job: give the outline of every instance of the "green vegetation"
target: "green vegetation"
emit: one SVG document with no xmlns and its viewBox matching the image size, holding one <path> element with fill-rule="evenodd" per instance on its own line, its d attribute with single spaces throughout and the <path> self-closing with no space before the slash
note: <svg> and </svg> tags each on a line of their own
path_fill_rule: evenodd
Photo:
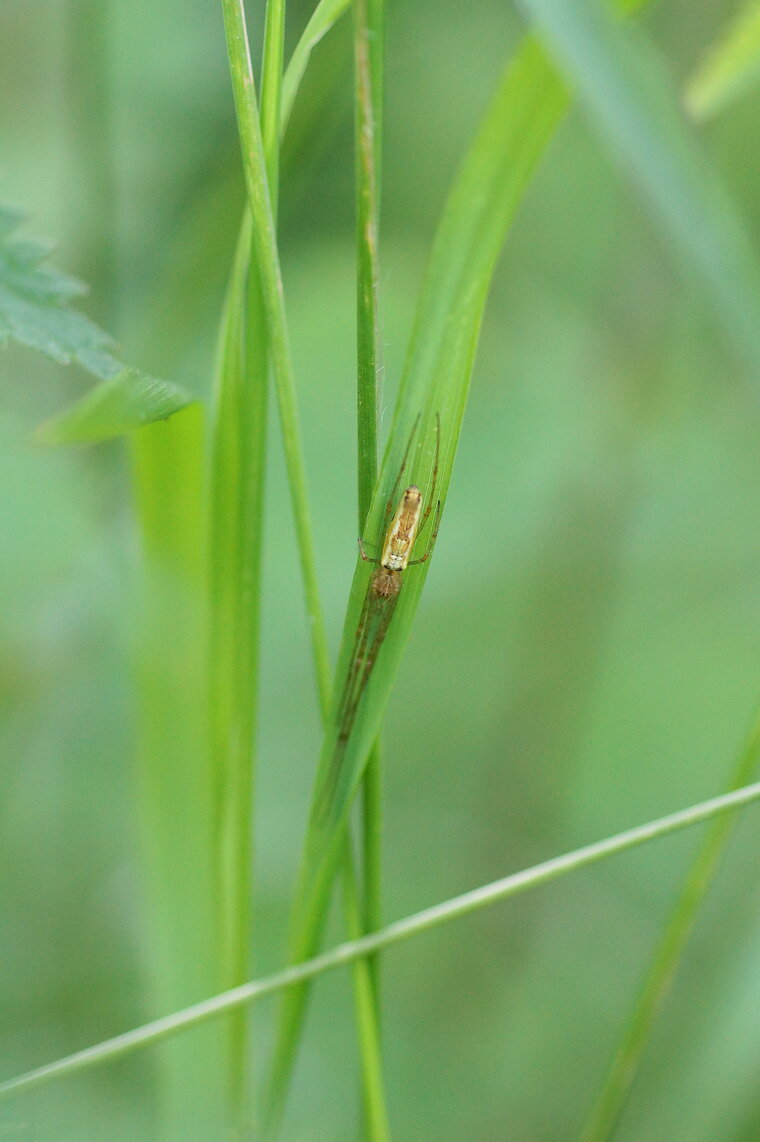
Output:
<svg viewBox="0 0 760 1142">
<path fill-rule="evenodd" d="M 4 1031 L 0 1113 L 42 1139 L 430 1139 L 671 1137 L 750 1142 L 760 1118 L 753 1080 L 756 846 L 749 826 L 726 852 L 739 809 L 757 798 L 758 627 L 754 620 L 757 387 L 760 370 L 760 200 L 751 165 L 757 5 L 696 16 L 687 5 L 522 0 L 515 6 L 387 8 L 380 0 L 250 7 L 55 0 L 45 11 L 10 5 L 1 18 L 11 120 L 2 197 L 25 205 L 0 214 L 0 461 L 9 508 L 1 536 L 6 607 L 0 621 L 0 754 L 3 758 Z M 356 552 L 356 525 L 375 556 L 399 489 L 416 482 L 442 524 L 434 558 L 407 569 L 376 662 L 356 638 L 374 568 Z M 33 228 L 64 236 L 57 259 L 91 282 L 91 301 L 77 280 L 49 267 L 50 246 L 25 236 Z M 349 718 L 344 693 L 369 663 Z M 717 119 L 704 138 L 693 122 Z"/>
</svg>

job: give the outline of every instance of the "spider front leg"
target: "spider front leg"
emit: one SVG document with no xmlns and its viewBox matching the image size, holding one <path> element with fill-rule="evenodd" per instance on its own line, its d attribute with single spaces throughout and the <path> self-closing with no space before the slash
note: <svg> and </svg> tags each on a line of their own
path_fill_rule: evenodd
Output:
<svg viewBox="0 0 760 1142">
<path fill-rule="evenodd" d="M 403 474 L 406 468 L 413 441 L 419 424 L 421 414 L 418 413 L 413 426 L 404 454 L 401 466 L 397 474 L 396 479 L 389 498 L 386 503 L 385 516 L 385 526 L 387 527 L 398 499 L 399 491 Z"/>
<path fill-rule="evenodd" d="M 439 464 L 440 440 L 440 413 L 436 413 L 436 437 L 435 454 L 430 487 L 427 497 L 427 503 L 424 511 L 418 533 L 418 539 L 424 529 L 430 516 L 433 504 L 435 501 L 435 494 L 437 483 Z"/>
</svg>

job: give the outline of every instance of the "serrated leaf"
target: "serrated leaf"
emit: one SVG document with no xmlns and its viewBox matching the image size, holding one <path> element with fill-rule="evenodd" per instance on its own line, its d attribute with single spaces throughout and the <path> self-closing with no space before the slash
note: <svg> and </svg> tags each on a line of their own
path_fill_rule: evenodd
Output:
<svg viewBox="0 0 760 1142">
<path fill-rule="evenodd" d="M 48 241 L 19 236 L 16 231 L 24 216 L 12 208 L 0 205 L 0 347 L 11 339 L 62 364 L 76 363 L 102 382 L 71 407 L 43 424 L 35 434 L 38 441 L 50 444 L 102 440 L 127 433 L 149 423 L 163 420 L 193 402 L 179 386 L 153 378 L 125 365 L 114 353 L 114 342 L 108 334 L 87 317 L 65 304 L 72 298 L 86 292 L 86 286 L 78 280 L 43 263 L 53 248 Z"/>
<path fill-rule="evenodd" d="M 49 241 L 17 235 L 16 231 L 23 217 L 17 210 L 0 205 L 0 335 L 37 350 L 63 364 L 76 362 L 103 381 L 123 371 L 127 367 L 111 353 L 115 344 L 109 335 L 86 316 L 68 307 L 65 302 L 86 292 L 87 287 L 77 279 L 44 263 L 53 248 Z"/>
<path fill-rule="evenodd" d="M 153 422 L 165 420 L 193 402 L 183 390 L 169 382 L 161 381 L 132 369 L 124 369 L 116 376 L 99 384 L 68 410 L 47 421 L 36 430 L 35 437 L 40 443 L 53 444 L 105 440 L 128 433 Z"/>
</svg>

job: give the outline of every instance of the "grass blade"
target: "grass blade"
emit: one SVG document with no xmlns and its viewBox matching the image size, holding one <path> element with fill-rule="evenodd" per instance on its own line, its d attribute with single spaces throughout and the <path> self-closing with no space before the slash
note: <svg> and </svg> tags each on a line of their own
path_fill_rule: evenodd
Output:
<svg viewBox="0 0 760 1142">
<path fill-rule="evenodd" d="M 369 1142 L 390 1142 L 390 1130 L 385 1095 L 379 1029 L 377 985 L 371 966 L 377 962 L 377 955 L 355 962 L 353 976 L 356 1017 L 362 1063 L 363 1103 L 365 1132 Z M 366 917 L 357 893 L 357 879 L 351 856 L 351 848 L 347 842 L 342 864 L 343 897 L 348 939 L 359 939 L 367 930 Z"/>
<path fill-rule="evenodd" d="M 243 7 L 240 0 L 222 0 L 230 65 L 252 223 L 253 241 L 267 323 L 267 335 L 277 390 L 281 424 L 312 640 L 321 710 L 324 718 L 328 708 L 330 692 L 330 675 L 326 636 L 318 595 L 314 551 L 307 497 L 305 469 L 297 416 L 293 372 L 287 332 L 282 284 L 274 223 L 275 200 L 270 197 L 266 154 L 259 119 Z M 277 118 L 269 116 L 269 140 L 273 149 L 276 144 L 275 129 Z M 366 1018 L 360 1025 L 362 1041 L 366 1045 L 370 1024 Z M 375 1078 L 367 1083 L 368 1089 L 379 1089 Z"/>
<path fill-rule="evenodd" d="M 266 170 L 266 162 L 246 29 L 242 0 L 222 0 L 230 68 L 249 204 L 253 227 L 253 240 L 267 321 L 270 353 L 277 394 L 285 453 L 314 658 L 317 665 L 317 684 L 322 706 L 327 707 L 330 691 L 330 671 L 326 634 L 319 601 L 312 530 L 309 512 L 305 467 L 296 407 L 295 389 L 273 212 Z"/>
<path fill-rule="evenodd" d="M 731 833 L 734 820 L 729 817 L 719 817 L 713 821 L 695 858 L 651 962 L 608 1074 L 581 1136 L 583 1142 L 603 1142 L 611 1136 L 626 1101 L 657 1015 L 668 992 Z M 758 717 L 729 782 L 728 791 L 739 789 L 753 778 L 760 762 L 760 717 Z"/>
<path fill-rule="evenodd" d="M 384 0 L 356 0 L 354 7 L 355 113 L 355 174 L 357 266 L 357 392 L 358 530 L 363 532 L 377 478 L 377 397 L 383 371 L 379 310 L 379 210 L 382 139 L 384 45 Z M 363 777 L 362 840 L 364 902 L 360 910 L 350 867 L 344 873 L 344 898 L 350 936 L 379 929 L 382 922 L 382 861 L 383 799 L 381 744 L 376 740 Z M 383 1142 L 391 1137 L 384 1102 L 381 1052 L 379 1034 L 379 964 L 376 956 L 371 961 L 359 963 L 355 970 L 357 1021 L 361 1049 L 366 1132 L 370 1142 Z M 347 843 L 346 857 L 352 854 Z"/>
<path fill-rule="evenodd" d="M 378 284 L 379 280 L 378 242 L 379 238 L 379 176 L 382 120 L 382 67 L 383 17 L 382 0 L 357 0 L 355 7 L 355 153 L 357 269 L 357 360 L 358 528 L 363 531 L 377 478 L 377 394 L 382 372 L 382 351 L 379 330 Z"/>
<path fill-rule="evenodd" d="M 760 77 L 760 1 L 750 0 L 738 13 L 708 53 L 704 61 L 688 82 L 685 99 L 687 109 L 696 119 L 705 119 L 717 113 L 736 98 L 754 86 Z"/>
<path fill-rule="evenodd" d="M 570 78 L 606 140 L 640 186 L 656 219 L 686 266 L 696 272 L 727 335 L 755 383 L 760 383 L 760 275 L 747 237 L 730 196 L 701 151 L 679 113 L 675 93 L 653 48 L 633 26 L 622 23 L 598 0 L 519 0 L 519 5 L 537 25 Z"/>
<path fill-rule="evenodd" d="M 254 257 L 252 218 L 246 206 L 227 295 L 221 333 L 216 392 L 216 413 L 212 457 L 212 619 L 211 692 L 213 762 L 217 788 L 217 864 L 221 969 L 224 988 L 235 987 L 251 974 L 252 956 L 254 738 L 255 734 L 260 622 L 265 450 L 268 400 L 269 354 L 266 318 L 257 264 Z M 285 3 L 272 0 L 267 4 L 263 73 L 262 132 L 268 175 L 276 210 L 279 149 L 279 126 Z M 232 1111 L 236 1132 L 242 1136 L 249 1130 L 252 1113 L 252 1067 L 249 1057 L 247 1021 L 243 1011 L 231 1026 L 230 1058 Z"/>
<path fill-rule="evenodd" d="M 350 6 L 352 0 L 320 0 L 305 28 L 294 50 L 283 80 L 281 124 L 281 133 L 285 131 L 298 89 L 306 70 L 312 50 Z"/>
<path fill-rule="evenodd" d="M 729 814 L 760 799 L 760 781 L 736 791 L 714 798 L 630 829 L 477 888 L 388 925 L 382 930 L 339 945 L 306 962 L 290 966 L 270 976 L 250 982 L 181 1011 L 110 1039 L 0 1084 L 0 1099 L 5 1099 L 62 1077 L 112 1060 L 167 1039 L 181 1031 L 196 1026 L 265 996 L 296 987 L 329 970 L 348 964 L 486 907 L 521 894 L 621 853 L 724 814 Z"/>
<path fill-rule="evenodd" d="M 441 418 L 438 494 L 445 501 L 465 403 L 480 323 L 493 267 L 525 186 L 568 100 L 566 89 L 536 43 L 528 41 L 505 72 L 453 188 L 439 228 L 422 293 L 391 435 L 369 515 L 366 534 L 372 538 L 380 534 L 386 503 L 414 424 L 419 424 L 418 442 L 407 476 L 423 489 L 430 486 L 436 415 Z M 349 737 L 336 768 L 339 702 L 335 703 L 322 752 L 293 914 L 291 957 L 294 962 L 314 954 L 321 932 L 348 811 L 381 721 L 429 566 L 425 564 L 410 573 Z M 282 1114 L 305 1007 L 306 988 L 295 988 L 284 998 L 269 1093 L 267 1127 L 273 1132 Z M 356 630 L 371 574 L 367 565 L 359 559 L 348 606 L 337 674 L 339 696 L 349 674 Z"/>
<path fill-rule="evenodd" d="M 204 432 L 201 406 L 194 404 L 162 423 L 146 426 L 132 437 L 134 484 L 143 543 L 144 582 L 139 650 L 140 720 L 139 780 L 142 829 L 150 907 L 152 1002 L 162 1012 L 213 993 L 218 987 L 211 772 L 208 766 L 206 581 L 206 542 L 204 504 Z M 217 1136 L 226 1122 L 222 1025 L 211 1034 L 170 1045 L 163 1061 L 160 1091 L 168 1137 L 177 1142 L 200 1131 Z"/>
<path fill-rule="evenodd" d="M 217 376 L 211 463 L 211 498 L 210 502 L 212 614 L 210 672 L 211 751 L 215 785 L 216 839 L 215 859 L 221 979 L 228 988 L 244 980 L 251 970 L 253 761 L 259 645 L 260 577 L 268 374 L 267 347 L 260 295 L 250 263 L 251 228 L 248 222 L 240 236 L 223 319 Z M 245 1018 L 236 1019 L 230 1029 L 230 1092 L 237 1123 L 246 1118 L 250 1077 Z"/>
</svg>

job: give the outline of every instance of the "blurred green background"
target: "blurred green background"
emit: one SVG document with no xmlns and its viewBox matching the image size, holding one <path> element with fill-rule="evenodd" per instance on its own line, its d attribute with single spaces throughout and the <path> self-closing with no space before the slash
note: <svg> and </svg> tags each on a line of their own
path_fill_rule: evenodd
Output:
<svg viewBox="0 0 760 1142">
<path fill-rule="evenodd" d="M 578 111 L 563 126 L 527 196 L 494 281 L 457 466 L 428 588 L 387 720 L 386 917 L 395 918 L 490 879 L 720 791 L 751 721 L 760 688 L 759 556 L 760 456 L 756 400 L 692 285 L 678 274 L 633 191 Z M 29 443 L 30 430 L 92 382 L 14 347 L 0 355 L 0 738 L 1 1050 L 3 1078 L 147 1020 L 145 923 L 134 794 L 134 701 L 131 673 L 137 545 L 122 445 L 47 452 Z M 244 196 L 219 6 L 209 1 L 5 0 L 0 8 L 0 197 L 31 213 L 30 231 L 58 239 L 57 264 L 92 283 L 84 308 L 118 338 L 126 361 L 207 394 L 222 292 Z M 574 1137 L 600 1083 L 641 974 L 698 837 L 668 839 L 418 939 L 387 954 L 383 971 L 387 1081 L 395 1137 L 421 1142 L 546 1142 Z M 323 599 L 335 648 L 355 559 L 354 286 L 350 20 L 317 48 L 285 142 L 281 218 L 284 269 L 318 542 Z M 502 65 L 523 31 L 509 7 L 494 0 L 424 0 L 389 5 L 382 252 L 387 411 L 391 408 L 417 291 L 444 193 Z M 760 938 L 756 822 L 751 810 L 732 845 L 645 1060 L 619 1139 L 747 1142 L 760 1136 Z M 287 913 L 320 737 L 287 489 L 273 423 L 267 517 L 257 838 L 257 975 L 282 964 Z M 134 1142 L 155 1137 L 152 1052 L 50 1086 L 2 1108 L 0 1136 L 10 1139 Z M 287 1142 L 346 1142 L 357 1137 L 358 1086 L 349 975 L 341 972 L 319 981 L 289 1115 Z M 759 94 L 750 92 L 702 132 L 760 245 Z M 725 0 L 667 0 L 643 20 L 680 84 L 735 6 Z M 311 7 L 293 0 L 288 15 L 293 44 Z M 264 1053 L 272 1009 L 261 1003 L 254 1031 Z M 256 40 L 261 6 L 249 6 Z"/>
</svg>

